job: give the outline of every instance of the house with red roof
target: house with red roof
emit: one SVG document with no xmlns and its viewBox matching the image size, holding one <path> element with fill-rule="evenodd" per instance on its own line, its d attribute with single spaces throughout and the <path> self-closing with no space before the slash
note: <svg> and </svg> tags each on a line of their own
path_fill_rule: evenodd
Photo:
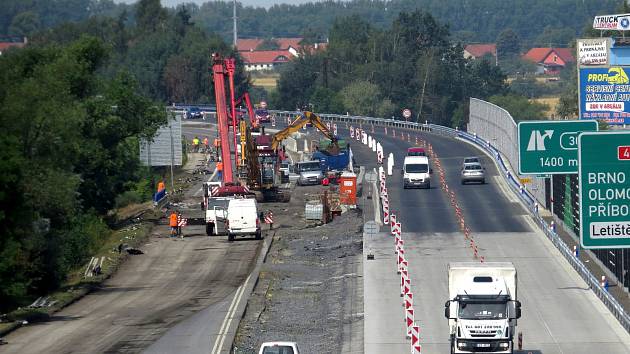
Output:
<svg viewBox="0 0 630 354">
<path fill-rule="evenodd" d="M 573 53 L 573 49 L 569 48 L 552 48 L 533 48 L 521 57 L 524 59 L 536 63 L 538 67 L 537 73 L 549 75 L 558 75 L 562 69 L 564 69 L 569 63 L 576 62 Z"/>
<path fill-rule="evenodd" d="M 476 59 L 481 58 L 488 55 L 492 56 L 496 59 L 497 54 L 496 44 L 470 44 L 465 46 L 464 51 L 464 58 L 469 59 Z"/>
<path fill-rule="evenodd" d="M 267 51 L 245 51 L 239 52 L 244 62 L 246 71 L 254 71 L 271 70 L 289 61 L 295 56 L 288 50 L 271 50 Z"/>
<path fill-rule="evenodd" d="M 303 38 L 298 37 L 294 38 L 273 38 L 278 44 L 279 50 L 256 50 L 266 39 L 238 39 L 236 47 L 239 53 L 244 60 L 245 64 L 245 69 L 248 71 L 271 70 L 282 64 L 287 62 L 292 59 L 299 56 L 302 49 L 311 52 L 325 49 L 327 43 L 317 43 L 311 46 L 307 46 L 299 45 Z"/>
<path fill-rule="evenodd" d="M 27 43 L 28 42 L 26 37 L 3 37 L 1 38 L 0 39 L 0 54 L 1 56 L 4 52 L 10 48 L 14 47 L 16 48 L 20 48 L 24 47 Z"/>
</svg>

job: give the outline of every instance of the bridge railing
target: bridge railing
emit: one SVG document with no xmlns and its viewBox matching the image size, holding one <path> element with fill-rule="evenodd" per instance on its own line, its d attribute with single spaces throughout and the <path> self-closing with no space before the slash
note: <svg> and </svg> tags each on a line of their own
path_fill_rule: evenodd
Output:
<svg viewBox="0 0 630 354">
<path fill-rule="evenodd" d="M 544 233 L 556 247 L 573 268 L 578 272 L 583 279 L 628 332 L 630 332 L 630 316 L 613 296 L 601 286 L 600 282 L 589 270 L 580 259 L 574 256 L 572 251 L 564 242 L 551 226 L 540 216 L 538 203 L 535 197 L 521 184 L 517 174 L 511 169 L 513 165 L 508 162 L 504 154 L 489 141 L 482 138 L 477 135 L 448 127 L 427 123 L 406 122 L 397 120 L 369 117 L 332 114 L 317 114 L 326 121 L 345 123 L 360 127 L 372 125 L 427 132 L 447 137 L 456 138 L 470 142 L 488 152 L 496 162 L 500 169 L 501 174 L 509 186 L 524 203 Z M 269 111 L 279 119 L 294 118 L 301 113 L 297 111 Z"/>
</svg>

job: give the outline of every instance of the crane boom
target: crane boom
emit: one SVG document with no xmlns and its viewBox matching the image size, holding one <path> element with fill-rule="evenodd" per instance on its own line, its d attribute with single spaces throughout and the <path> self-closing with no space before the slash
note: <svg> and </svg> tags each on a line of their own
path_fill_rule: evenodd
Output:
<svg viewBox="0 0 630 354">
<path fill-rule="evenodd" d="M 213 64 L 212 68 L 214 81 L 217 116 L 217 125 L 219 132 L 221 147 L 221 157 L 223 165 L 223 183 L 233 183 L 233 175 L 228 128 L 229 126 L 227 108 L 225 90 L 225 69 L 223 59 L 217 54 L 212 54 Z"/>
<path fill-rule="evenodd" d="M 245 92 L 245 93 L 235 100 L 235 106 L 239 105 L 244 101 L 247 108 L 250 121 L 252 128 L 256 128 L 258 124 L 257 125 L 255 114 L 253 107 L 251 103 L 251 100 L 248 92 Z"/>
<path fill-rule="evenodd" d="M 313 113 L 309 111 L 305 111 L 290 125 L 286 128 L 280 131 L 273 136 L 272 142 L 271 146 L 273 150 L 276 150 L 279 144 L 285 139 L 292 134 L 296 132 L 309 122 L 315 126 L 326 138 L 330 139 L 333 144 L 338 151 L 339 149 L 337 139 L 330 131 L 323 122 L 320 117 Z"/>
</svg>

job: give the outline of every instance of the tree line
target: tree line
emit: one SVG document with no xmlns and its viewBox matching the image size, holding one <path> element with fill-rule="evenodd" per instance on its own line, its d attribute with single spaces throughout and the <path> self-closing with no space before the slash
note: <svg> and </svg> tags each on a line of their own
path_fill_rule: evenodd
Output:
<svg viewBox="0 0 630 354">
<path fill-rule="evenodd" d="M 463 58 L 463 47 L 450 39 L 450 33 L 447 26 L 438 22 L 430 13 L 419 11 L 400 13 L 390 28 L 382 29 L 375 27 L 359 16 L 337 19 L 330 30 L 330 41 L 326 50 L 312 54 L 306 53 L 288 63 L 282 68 L 277 91 L 271 97 L 271 106 L 283 109 L 310 109 L 314 111 L 401 119 L 402 108 L 410 108 L 414 114 L 413 120 L 463 128 L 467 120 L 469 98 L 474 97 L 529 108 L 526 112 L 515 114 L 516 119 L 531 119 L 542 118 L 543 107 L 530 104 L 527 99 L 510 90 L 505 75 L 498 66 L 486 59 L 471 60 Z"/>
</svg>

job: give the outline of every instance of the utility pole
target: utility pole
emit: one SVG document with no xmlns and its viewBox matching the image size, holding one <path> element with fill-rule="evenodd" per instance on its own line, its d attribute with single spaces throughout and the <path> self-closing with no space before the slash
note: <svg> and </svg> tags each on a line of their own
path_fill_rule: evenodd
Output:
<svg viewBox="0 0 630 354">
<path fill-rule="evenodd" d="M 237 45 L 237 21 L 236 4 L 236 0 L 233 0 L 233 46 L 236 47 Z"/>
</svg>

